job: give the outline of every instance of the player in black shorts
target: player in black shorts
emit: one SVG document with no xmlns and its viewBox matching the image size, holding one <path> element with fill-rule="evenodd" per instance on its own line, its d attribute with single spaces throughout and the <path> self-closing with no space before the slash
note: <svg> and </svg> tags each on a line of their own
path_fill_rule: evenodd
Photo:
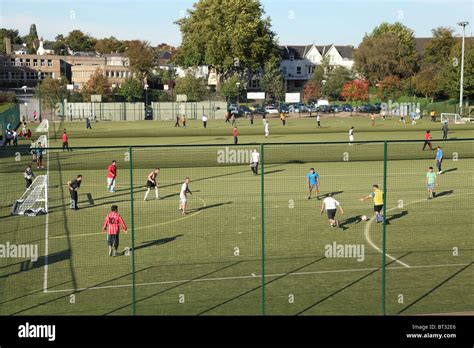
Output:
<svg viewBox="0 0 474 348">
<path fill-rule="evenodd" d="M 156 178 L 160 171 L 160 168 L 156 168 L 151 172 L 150 172 L 147 178 L 147 190 L 144 199 L 145 202 L 151 189 L 155 189 L 155 194 L 156 200 L 160 200 L 159 190 L 159 186 L 156 182 Z"/>
<path fill-rule="evenodd" d="M 74 210 L 78 210 L 79 209 L 77 205 L 78 198 L 78 194 L 77 190 L 78 190 L 82 182 L 82 175 L 78 175 L 76 178 L 72 180 L 67 183 L 69 190 L 71 198 L 70 208 Z"/>
</svg>

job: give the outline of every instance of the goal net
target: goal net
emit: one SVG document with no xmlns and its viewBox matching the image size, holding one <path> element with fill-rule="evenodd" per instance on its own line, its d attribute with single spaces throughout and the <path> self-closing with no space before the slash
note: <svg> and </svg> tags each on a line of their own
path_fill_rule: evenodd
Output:
<svg viewBox="0 0 474 348">
<path fill-rule="evenodd" d="M 47 133 L 49 130 L 49 121 L 46 119 L 44 119 L 38 126 L 36 130 L 36 132 L 38 132 Z"/>
<path fill-rule="evenodd" d="M 30 186 L 24 193 L 14 204 L 12 208 L 12 215 L 37 215 L 46 214 L 48 211 L 48 179 L 47 175 L 40 175 L 35 178 L 33 182 Z"/>
<path fill-rule="evenodd" d="M 464 121 L 459 114 L 449 113 L 441 113 L 441 121 L 442 123 L 446 122 L 450 123 L 461 124 L 465 123 L 465 119 Z"/>
<path fill-rule="evenodd" d="M 35 147 L 37 147 L 39 143 L 43 148 L 47 148 L 49 147 L 49 143 L 48 138 L 46 135 L 41 135 L 35 142 Z M 43 153 L 46 154 L 46 150 L 44 150 Z"/>
</svg>

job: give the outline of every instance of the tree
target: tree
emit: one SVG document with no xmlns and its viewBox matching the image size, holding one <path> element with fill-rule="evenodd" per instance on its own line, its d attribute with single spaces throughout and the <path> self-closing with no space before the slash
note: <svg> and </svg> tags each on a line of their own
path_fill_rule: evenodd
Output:
<svg viewBox="0 0 474 348">
<path fill-rule="evenodd" d="M 110 84 L 107 77 L 106 77 L 101 69 L 97 69 L 91 76 L 86 84 L 83 88 L 83 95 L 88 96 L 94 94 L 103 95 L 107 95 L 110 90 L 111 85 Z"/>
<path fill-rule="evenodd" d="M 142 99 L 143 93 L 143 91 L 141 82 L 137 79 L 132 77 L 125 79 L 125 80 L 120 87 L 118 94 L 124 97 L 124 99 L 128 102 L 134 102 Z"/>
<path fill-rule="evenodd" d="M 58 34 L 55 38 L 55 40 L 52 47 L 55 53 L 55 54 L 62 55 L 66 55 L 68 51 L 68 47 L 67 46 L 65 37 L 62 34 Z"/>
<path fill-rule="evenodd" d="M 47 110 L 49 109 L 52 115 L 57 103 L 60 103 L 63 99 L 66 93 L 66 83 L 67 83 L 65 79 L 54 79 L 47 77 L 38 84 L 35 89 L 35 97 L 41 100 L 42 106 Z"/>
<path fill-rule="evenodd" d="M 95 51 L 103 54 L 118 53 L 122 53 L 125 51 L 125 47 L 123 42 L 117 39 L 113 36 L 112 36 L 108 38 L 98 39 L 96 42 L 95 47 Z"/>
<path fill-rule="evenodd" d="M 374 29 L 370 35 L 366 35 L 356 51 L 354 55 L 355 65 L 355 69 L 373 84 L 378 82 L 391 75 L 397 76 L 402 79 L 407 77 L 411 77 L 418 69 L 417 62 L 417 56 L 413 31 L 399 23 L 391 24 L 383 23 Z"/>
<path fill-rule="evenodd" d="M 39 40 L 38 39 L 37 29 L 35 24 L 31 24 L 30 28 L 29 33 L 26 37 L 26 41 L 27 47 L 31 52 L 39 47 L 35 47 L 34 42 L 35 40 Z"/>
<path fill-rule="evenodd" d="M 305 84 L 303 92 L 303 99 L 305 103 L 308 103 L 316 101 L 320 98 L 321 94 L 321 85 L 315 80 L 311 79 Z"/>
<path fill-rule="evenodd" d="M 425 45 L 423 53 L 423 63 L 432 64 L 436 66 L 442 66 L 446 62 L 450 55 L 452 49 L 456 42 L 456 40 L 453 36 L 454 30 L 451 28 L 439 27 L 432 30 L 433 38 Z"/>
<path fill-rule="evenodd" d="M 321 90 L 323 95 L 325 95 L 334 100 L 338 100 L 341 92 L 345 83 L 351 81 L 354 77 L 352 72 L 348 69 L 344 67 L 337 67 L 331 71 L 330 70 L 325 79 L 326 81 Z"/>
<path fill-rule="evenodd" d="M 188 73 L 183 77 L 181 77 L 176 80 L 176 84 L 175 89 L 176 94 L 184 94 L 187 96 L 187 100 L 191 102 L 198 102 L 204 99 L 207 93 L 205 85 L 205 79 L 196 77 L 193 73 Z"/>
<path fill-rule="evenodd" d="M 126 47 L 125 55 L 130 59 L 130 67 L 132 71 L 141 82 L 144 83 L 145 79 L 151 72 L 154 65 L 154 60 L 155 56 L 152 49 L 147 41 L 132 40 L 132 41 L 127 42 Z"/>
<path fill-rule="evenodd" d="M 260 1 L 236 0 L 198 0 L 193 6 L 187 16 L 176 21 L 180 28 L 182 36 L 182 43 L 175 60 L 178 65 L 188 67 L 206 65 L 214 67 L 218 75 L 218 88 L 222 78 L 233 76 L 234 72 L 242 72 L 246 70 L 255 71 L 266 63 L 271 56 L 279 54 L 275 38 L 275 33 L 271 31 L 271 23 L 269 18 L 263 18 L 264 12 Z"/>
<path fill-rule="evenodd" d="M 420 71 L 414 76 L 413 80 L 415 89 L 417 93 L 424 95 L 426 99 L 431 98 L 431 102 L 433 102 L 435 96 L 440 89 L 439 81 L 440 75 L 439 75 L 437 67 L 433 64 L 424 63 Z"/>
<path fill-rule="evenodd" d="M 459 98 L 461 61 L 461 43 L 460 41 L 453 46 L 450 55 L 443 67 L 440 74 L 440 86 L 445 93 L 450 97 L 455 98 Z M 470 39 L 466 39 L 465 44 L 464 71 L 464 95 L 470 99 L 474 97 L 474 40 Z"/>
<path fill-rule="evenodd" d="M 367 80 L 355 80 L 348 82 L 344 85 L 340 95 L 343 99 L 347 101 L 351 101 L 368 100 L 368 88 L 369 84 Z"/>
<path fill-rule="evenodd" d="M 96 39 L 84 33 L 80 30 L 72 30 L 64 40 L 65 45 L 70 49 L 75 52 L 82 51 L 93 51 L 95 47 Z"/>
<path fill-rule="evenodd" d="M 377 94 L 383 101 L 387 101 L 389 99 L 395 99 L 399 97 L 402 88 L 401 79 L 397 76 L 388 76 L 378 83 L 377 90 Z"/>
<path fill-rule="evenodd" d="M 237 84 L 242 82 L 237 74 L 236 74 L 223 81 L 225 82 L 221 85 L 220 92 L 227 100 L 232 100 L 236 98 L 240 93 L 240 89 L 238 85 Z"/>
<path fill-rule="evenodd" d="M 8 37 L 11 41 L 11 44 L 22 44 L 23 42 L 18 30 L 14 29 L 12 29 L 0 28 L 0 53 L 6 53 L 6 50 L 4 44 L 4 39 Z"/>
<path fill-rule="evenodd" d="M 264 73 L 261 79 L 261 84 L 262 88 L 270 98 L 275 100 L 280 101 L 284 100 L 285 93 L 284 80 L 283 76 L 280 70 L 279 61 L 280 60 L 273 56 L 265 63 L 264 69 Z"/>
</svg>

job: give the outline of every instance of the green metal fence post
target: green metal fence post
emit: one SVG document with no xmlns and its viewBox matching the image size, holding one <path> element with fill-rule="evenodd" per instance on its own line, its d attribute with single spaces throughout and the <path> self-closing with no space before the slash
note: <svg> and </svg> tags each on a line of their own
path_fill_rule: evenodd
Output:
<svg viewBox="0 0 474 348">
<path fill-rule="evenodd" d="M 132 261 L 131 259 L 132 267 L 132 315 L 136 315 L 136 304 L 135 306 L 136 299 L 135 276 L 135 262 L 134 231 L 134 200 L 133 177 L 133 167 L 132 146 L 130 146 L 129 149 L 130 173 L 130 185 L 131 207 L 131 247 L 132 251 L 131 255 Z"/>
<path fill-rule="evenodd" d="M 265 217 L 264 211 L 265 211 L 264 207 L 265 203 L 264 196 L 264 161 L 265 163 L 264 156 L 264 145 L 263 142 L 260 146 L 260 151 L 261 173 L 261 255 L 262 258 L 261 263 L 261 270 L 262 274 L 261 278 L 262 286 L 261 284 L 262 290 L 261 294 L 262 298 L 261 313 L 263 317 L 265 314 L 265 221 L 264 217 Z"/>
<path fill-rule="evenodd" d="M 383 198 L 384 204 L 383 209 L 382 240 L 383 240 L 382 244 L 382 292 L 381 296 L 382 308 L 382 315 L 386 314 L 385 298 L 386 286 L 386 215 L 387 209 L 386 211 L 387 203 L 387 141 L 384 141 L 384 153 L 383 176 L 383 188 L 384 186 L 383 193 L 384 191 Z"/>
</svg>

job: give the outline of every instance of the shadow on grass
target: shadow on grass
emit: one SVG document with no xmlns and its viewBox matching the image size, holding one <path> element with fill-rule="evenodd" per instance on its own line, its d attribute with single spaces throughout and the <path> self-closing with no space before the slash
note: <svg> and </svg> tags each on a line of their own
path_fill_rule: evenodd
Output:
<svg viewBox="0 0 474 348">
<path fill-rule="evenodd" d="M 223 202 L 225 203 L 220 203 L 209 205 L 194 209 L 188 210 L 188 213 L 196 212 L 205 210 L 221 206 L 231 204 L 234 202 Z"/>
<path fill-rule="evenodd" d="M 386 223 L 387 225 L 391 223 L 391 221 L 402 218 L 403 217 L 407 215 L 408 215 L 408 211 L 401 211 L 403 212 L 397 213 L 387 217 L 386 219 Z"/>
<path fill-rule="evenodd" d="M 444 174 L 451 172 L 456 171 L 459 169 L 457 168 L 451 168 L 444 170 L 443 173 Z"/>
<path fill-rule="evenodd" d="M 454 193 L 454 190 L 450 190 L 448 191 L 444 191 L 437 193 L 436 194 L 435 198 L 443 197 L 444 196 L 448 196 Z"/>
<path fill-rule="evenodd" d="M 355 223 L 357 224 L 361 222 L 362 220 L 361 215 L 356 215 L 358 216 L 354 216 L 341 221 L 340 220 L 339 227 L 342 228 L 343 230 L 347 230 L 349 228 L 348 226 Z"/>
<path fill-rule="evenodd" d="M 182 234 L 171 237 L 169 237 L 151 241 L 142 242 L 139 246 L 135 246 L 134 251 L 150 247 L 155 246 L 166 244 L 172 242 L 178 238 L 183 236 L 183 234 Z M 130 252 L 131 251 L 134 249 L 130 248 Z"/>
</svg>

